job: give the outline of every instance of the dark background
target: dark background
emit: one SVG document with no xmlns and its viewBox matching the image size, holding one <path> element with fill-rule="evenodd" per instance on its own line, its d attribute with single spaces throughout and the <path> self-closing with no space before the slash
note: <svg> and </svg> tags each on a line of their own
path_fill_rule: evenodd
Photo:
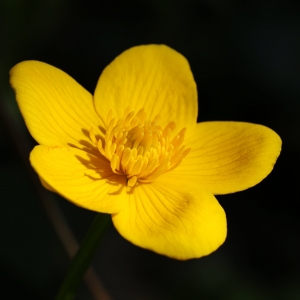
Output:
<svg viewBox="0 0 300 300">
<path fill-rule="evenodd" d="M 183 54 L 189 60 L 198 87 L 199 101 L 199 121 L 212 120 L 237 120 L 263 124 L 275 130 L 283 139 L 283 150 L 273 172 L 258 186 L 240 193 L 217 197 L 227 213 L 228 223 L 228 239 L 219 250 L 207 257 L 184 262 L 176 261 L 136 247 L 121 238 L 113 228 L 108 231 L 95 257 L 94 266 L 103 284 L 115 300 L 166 299 L 250 300 L 279 299 L 289 300 L 300 299 L 300 224 L 297 204 L 299 200 L 300 104 L 300 7 L 299 1 L 269 0 L 256 1 L 218 0 L 163 0 L 143 1 L 133 0 L 103 1 L 39 0 L 0 1 L 0 93 L 1 98 L 0 147 L 0 299 L 53 299 L 69 265 L 69 259 L 50 222 L 45 205 L 56 203 L 80 242 L 95 214 L 78 208 L 65 200 L 40 188 L 28 164 L 28 154 L 35 144 L 24 125 L 8 83 L 8 70 L 20 61 L 31 59 L 47 62 L 67 72 L 92 93 L 102 69 L 121 52 L 135 45 L 154 43 L 167 44 Z M 83 283 L 76 299 L 93 299 Z"/>
</svg>

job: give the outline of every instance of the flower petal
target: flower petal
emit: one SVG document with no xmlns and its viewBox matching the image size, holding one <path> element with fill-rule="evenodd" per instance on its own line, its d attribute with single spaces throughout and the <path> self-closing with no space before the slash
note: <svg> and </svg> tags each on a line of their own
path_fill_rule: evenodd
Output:
<svg viewBox="0 0 300 300">
<path fill-rule="evenodd" d="M 175 121 L 180 129 L 183 127 L 195 127 L 198 112 L 197 103 L 197 94 L 196 85 L 187 60 L 180 54 L 174 50 L 164 45 L 135 46 L 120 55 L 109 65 L 104 70 L 99 79 L 95 92 L 95 106 L 99 115 L 105 123 L 108 114 L 111 108 L 116 118 L 121 118 L 127 106 L 136 112 L 143 107 L 148 116 L 152 118 L 160 113 L 162 126 L 171 121 Z"/>
<path fill-rule="evenodd" d="M 87 91 L 72 78 L 61 70 L 42 62 L 34 61 L 24 61 L 13 67 L 10 72 L 10 81 L 11 85 L 15 91 L 18 104 L 27 126 L 31 134 L 39 144 L 49 145 L 66 146 L 72 144 L 77 147 L 82 148 L 91 144 L 88 133 L 92 126 L 96 128 L 102 124 L 94 108 L 92 95 Z"/>
<path fill-rule="evenodd" d="M 201 189 L 198 184 L 181 185 L 180 180 L 170 180 L 166 175 L 151 184 L 141 184 L 134 188 L 127 205 L 120 213 L 113 215 L 113 222 L 116 228 L 122 236 L 131 242 L 136 245 L 170 257 L 182 260 L 201 257 L 209 254 L 218 248 L 224 241 L 226 237 L 226 217 L 222 208 L 212 194 Z"/>
<path fill-rule="evenodd" d="M 182 179 L 182 184 L 192 181 L 195 181 L 204 188 L 214 194 L 225 194 L 244 190 L 255 185 L 264 179 L 272 170 L 281 149 L 281 138 L 272 130 L 264 126 L 255 124 L 240 122 L 205 122 L 197 124 L 194 134 L 188 142 L 187 146 L 192 148 L 192 150 L 179 167 L 171 172 L 169 176 Z"/>
<path fill-rule="evenodd" d="M 125 191 L 126 177 L 117 175 L 112 172 L 108 161 L 103 158 L 97 157 L 75 148 L 69 147 L 49 147 L 40 145 L 35 147 L 30 154 L 30 160 L 32 165 L 41 178 L 45 186 L 55 191 L 75 204 L 84 208 L 99 212 L 108 213 L 115 213 L 120 211 L 126 202 L 128 197 Z"/>
</svg>

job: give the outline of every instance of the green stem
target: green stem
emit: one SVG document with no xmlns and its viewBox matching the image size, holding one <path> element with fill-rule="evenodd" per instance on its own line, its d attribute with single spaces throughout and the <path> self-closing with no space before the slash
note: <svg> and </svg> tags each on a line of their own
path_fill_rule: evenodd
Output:
<svg viewBox="0 0 300 300">
<path fill-rule="evenodd" d="M 107 214 L 97 214 L 84 239 L 80 247 L 72 261 L 66 277 L 57 295 L 56 300 L 70 300 L 74 299 L 77 290 L 88 268 L 101 241 L 106 229 L 110 223 L 111 216 Z"/>
</svg>

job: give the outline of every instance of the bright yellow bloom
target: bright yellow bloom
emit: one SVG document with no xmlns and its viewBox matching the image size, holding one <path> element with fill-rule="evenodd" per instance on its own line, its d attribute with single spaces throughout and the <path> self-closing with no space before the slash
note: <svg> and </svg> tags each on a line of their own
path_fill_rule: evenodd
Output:
<svg viewBox="0 0 300 300">
<path fill-rule="evenodd" d="M 180 54 L 166 46 L 150 45 L 131 48 L 120 55 L 102 72 L 95 91 L 94 97 L 63 71 L 42 62 L 26 61 L 18 64 L 12 69 L 10 82 L 16 93 L 17 101 L 30 133 L 40 145 L 36 146 L 31 153 L 30 160 L 45 187 L 58 193 L 77 205 L 99 212 L 112 214 L 113 224 L 121 235 L 134 244 L 177 259 L 197 258 L 211 253 L 223 243 L 226 237 L 226 216 L 214 195 L 231 193 L 247 189 L 262 181 L 271 171 L 280 152 L 281 140 L 275 132 L 264 126 L 240 122 L 210 122 L 196 123 L 198 110 L 196 85 L 187 60 Z"/>
</svg>

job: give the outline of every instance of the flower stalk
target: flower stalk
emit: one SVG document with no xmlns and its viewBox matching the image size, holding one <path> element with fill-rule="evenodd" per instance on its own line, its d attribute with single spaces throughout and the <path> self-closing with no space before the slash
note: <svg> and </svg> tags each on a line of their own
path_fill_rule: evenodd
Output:
<svg viewBox="0 0 300 300">
<path fill-rule="evenodd" d="M 70 300 L 74 299 L 75 295 L 84 275 L 89 267 L 107 228 L 111 222 L 111 216 L 107 214 L 101 214 L 97 214 L 84 239 L 78 251 L 72 261 L 70 267 L 62 285 L 57 295 L 56 300 Z"/>
</svg>

